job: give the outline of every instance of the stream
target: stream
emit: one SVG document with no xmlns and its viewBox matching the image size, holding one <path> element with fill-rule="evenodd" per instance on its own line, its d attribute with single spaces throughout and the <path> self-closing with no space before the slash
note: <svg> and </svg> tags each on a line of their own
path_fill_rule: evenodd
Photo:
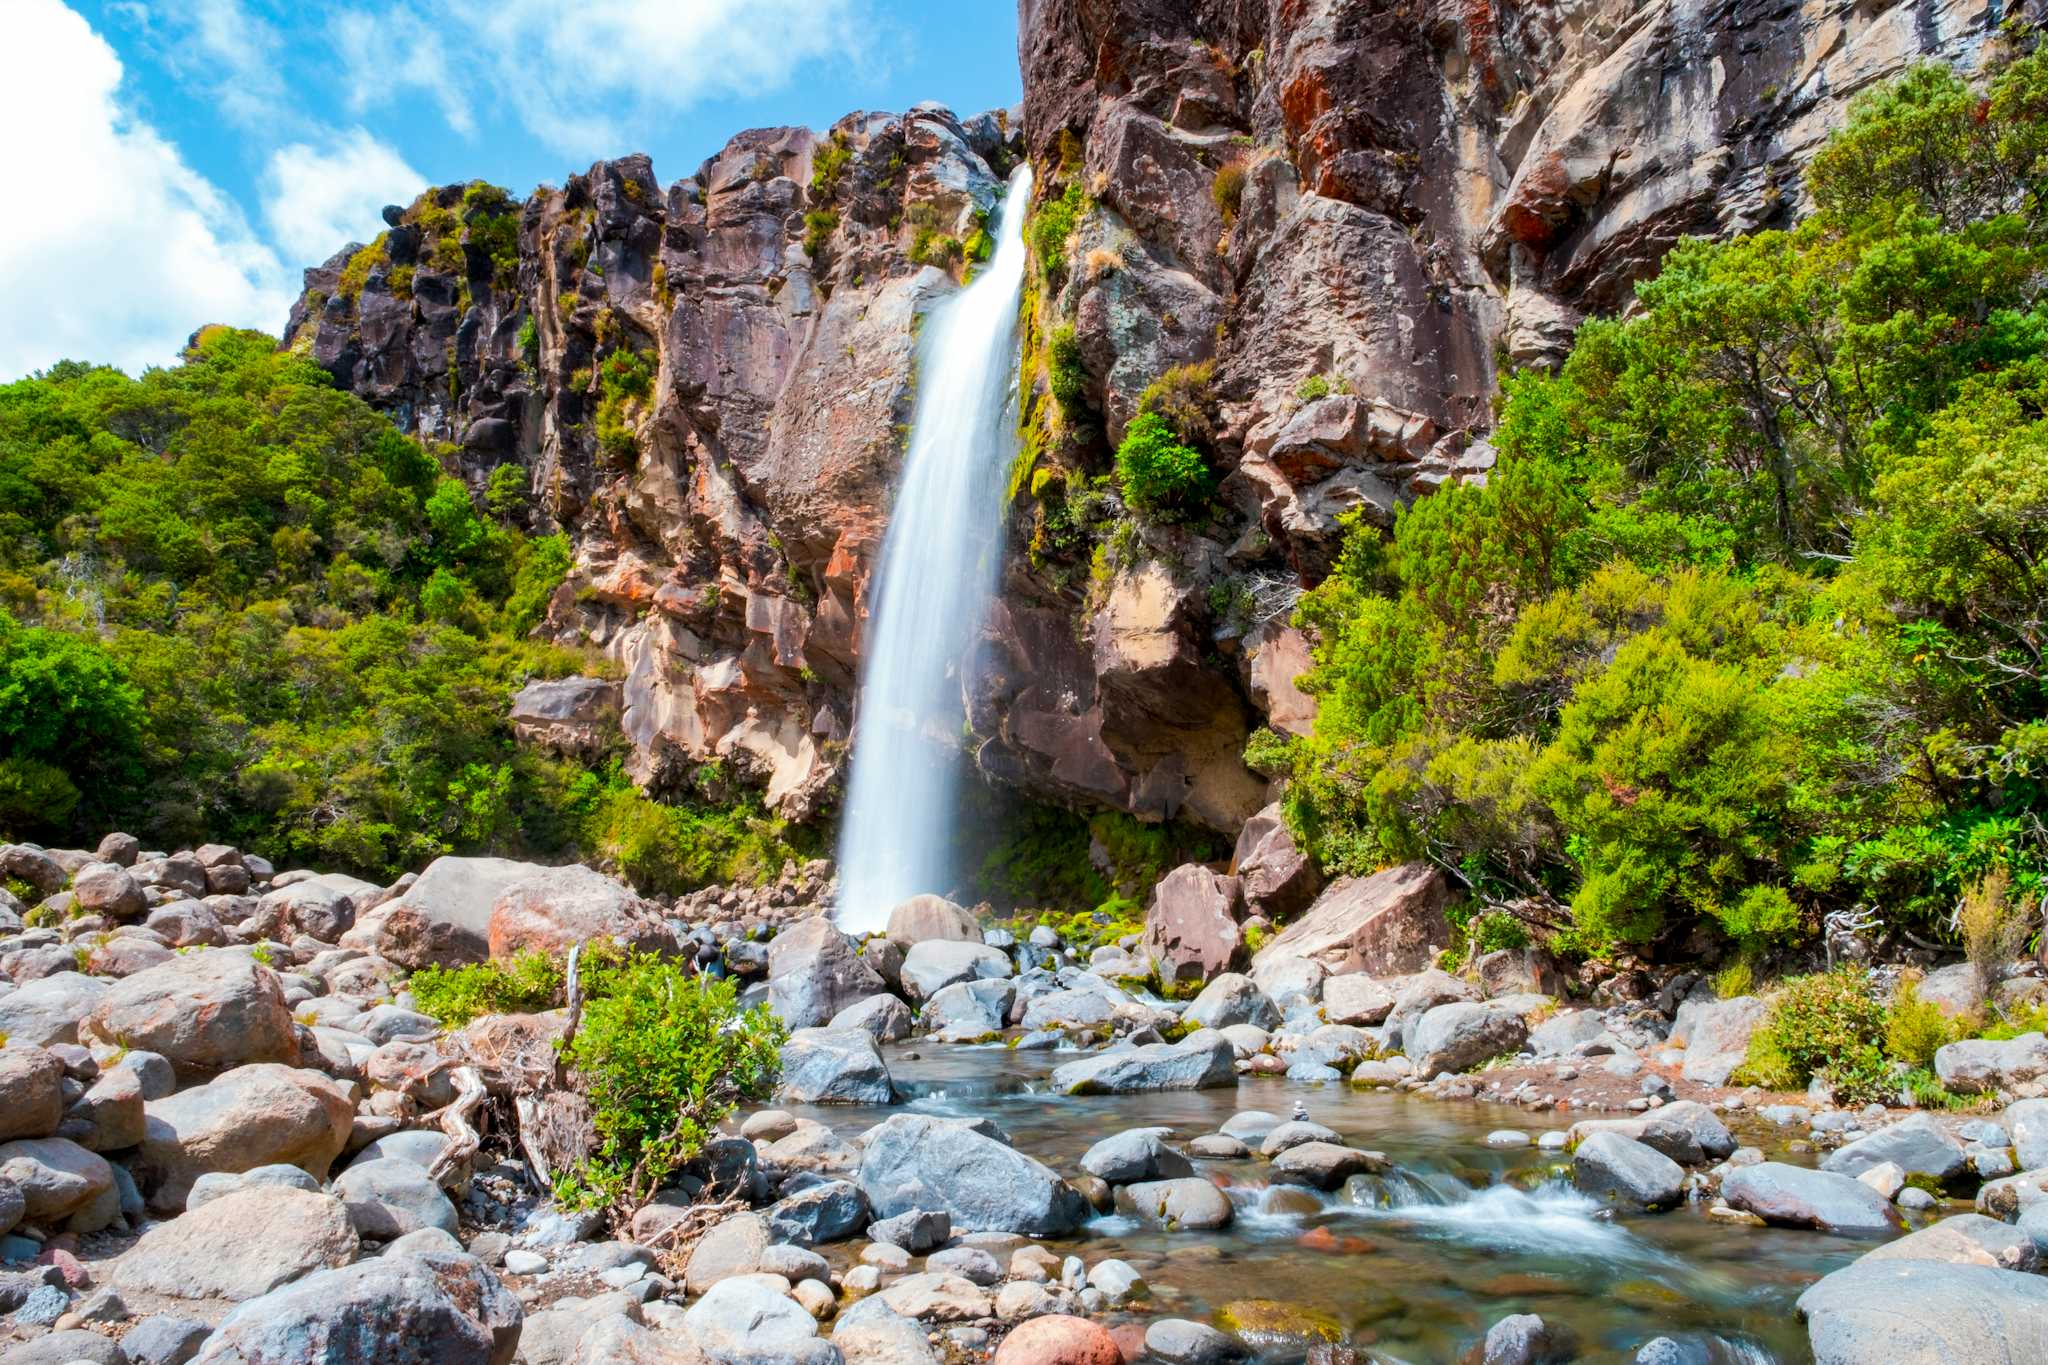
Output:
<svg viewBox="0 0 2048 1365">
<path fill-rule="evenodd" d="M 1308 1117 L 1392 1159 L 1393 1171 L 1375 1181 L 1370 1205 L 1296 1186 L 1269 1187 L 1263 1160 L 1197 1161 L 1198 1173 L 1225 1184 L 1237 1214 L 1233 1226 L 1216 1232 L 1164 1232 L 1122 1215 L 1097 1216 L 1079 1239 L 1049 1244 L 1093 1263 L 1111 1255 L 1128 1260 L 1146 1279 L 1151 1298 L 1123 1318 L 1174 1316 L 1204 1320 L 1233 1299 L 1277 1299 L 1329 1315 L 1380 1360 L 1454 1361 L 1502 1317 L 1526 1311 L 1573 1332 L 1586 1361 L 1629 1361 L 1644 1342 L 1661 1334 L 1680 1341 L 1687 1362 L 1804 1362 L 1813 1358 L 1792 1304 L 1804 1287 L 1871 1248 L 1869 1243 L 1811 1232 L 1714 1224 L 1692 1205 L 1661 1215 L 1610 1215 L 1571 1187 L 1558 1154 L 1486 1146 L 1487 1134 L 1502 1128 L 1538 1135 L 1584 1117 L 1267 1078 L 1241 1078 L 1233 1088 L 1123 1096 L 1063 1097 L 1046 1094 L 1049 1071 L 1075 1054 L 922 1043 L 883 1049 L 905 1106 L 790 1107 L 848 1137 L 902 1110 L 990 1118 L 1024 1151 L 1071 1177 L 1091 1144 L 1126 1128 L 1167 1125 L 1176 1145 L 1217 1129 L 1238 1110 L 1262 1109 L 1286 1119 L 1299 1099 Z M 1270 1365 L 1304 1359 L 1303 1349 L 1279 1347 L 1257 1357 Z M 1770 1135 L 1738 1132 L 1738 1138 L 1770 1147 Z"/>
</svg>

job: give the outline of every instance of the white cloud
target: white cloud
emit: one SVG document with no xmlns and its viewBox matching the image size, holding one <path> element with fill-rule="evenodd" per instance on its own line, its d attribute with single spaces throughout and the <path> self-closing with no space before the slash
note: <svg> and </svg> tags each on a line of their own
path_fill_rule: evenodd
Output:
<svg viewBox="0 0 2048 1365">
<path fill-rule="evenodd" d="M 280 121 L 294 117 L 281 72 L 283 41 L 275 27 L 251 13 L 239 0 L 171 0 L 167 8 L 183 34 L 169 53 L 174 66 L 209 83 L 216 106 L 233 122 L 245 128 L 275 130 Z"/>
<path fill-rule="evenodd" d="M 268 159 L 265 174 L 263 215 L 275 240 L 288 259 L 302 265 L 319 264 L 348 241 L 369 241 L 382 226 L 378 211 L 386 204 L 407 204 L 429 183 L 393 149 L 359 127 L 317 146 L 297 142 L 278 149 Z"/>
<path fill-rule="evenodd" d="M 445 45 L 405 9 L 351 11 L 334 26 L 351 87 L 366 104 L 392 101 L 407 89 L 423 90 L 449 111 L 484 104 L 507 105 L 530 131 L 564 154 L 578 157 L 616 154 L 630 121 L 682 110 L 707 98 L 757 95 L 787 86 L 803 68 L 827 61 L 859 61 L 872 26 L 868 0 L 587 0 L 572 6 L 554 0 L 448 0 L 434 27 L 452 36 Z"/>
<path fill-rule="evenodd" d="M 122 77 L 121 61 L 84 19 L 54 0 L 8 0 L 8 41 L 0 46 L 0 128 L 0 180 L 22 196 L 0 220 L 0 377 L 11 378 L 66 357 L 106 361 L 132 368 L 171 361 L 193 328 L 210 321 L 278 330 L 293 299 L 292 279 L 229 201 L 150 126 L 125 114 L 116 98 Z"/>
</svg>

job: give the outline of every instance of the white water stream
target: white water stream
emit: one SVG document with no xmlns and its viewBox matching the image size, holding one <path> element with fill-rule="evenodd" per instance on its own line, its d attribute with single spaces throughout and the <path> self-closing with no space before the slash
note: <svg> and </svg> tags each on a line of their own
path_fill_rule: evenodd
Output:
<svg viewBox="0 0 2048 1365">
<path fill-rule="evenodd" d="M 849 933 L 880 930 L 893 906 L 919 893 L 949 891 L 954 877 L 952 850 L 962 772 L 962 664 L 998 584 L 1003 483 L 1017 448 L 1014 380 L 1018 300 L 1027 262 L 1022 232 L 1031 183 L 1029 167 L 1012 176 L 1001 212 L 994 258 L 967 288 L 929 312 L 922 327 L 912 439 L 884 542 L 866 634 L 849 785 L 839 849 L 838 924 Z"/>
</svg>

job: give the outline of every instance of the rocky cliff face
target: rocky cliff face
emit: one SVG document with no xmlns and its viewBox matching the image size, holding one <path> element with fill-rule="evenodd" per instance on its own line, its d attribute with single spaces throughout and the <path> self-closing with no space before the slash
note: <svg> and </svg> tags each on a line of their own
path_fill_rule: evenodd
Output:
<svg viewBox="0 0 2048 1365">
<path fill-rule="evenodd" d="M 785 812 L 804 817 L 829 806 L 850 725 L 867 589 L 914 405 L 916 319 L 970 271 L 1002 178 L 1022 154 L 1037 166 L 1040 198 L 1080 200 L 1065 270 L 1043 270 L 1026 305 L 1025 423 L 1045 425 L 1045 337 L 1071 325 L 1091 421 L 1028 434 L 1011 513 L 1012 561 L 968 699 L 974 751 L 991 777 L 1045 796 L 1235 829 L 1265 794 L 1238 756 L 1253 726 L 1305 727 L 1313 711 L 1293 684 L 1307 645 L 1284 621 L 1292 592 L 1327 571 L 1346 510 L 1386 524 L 1399 502 L 1487 469 L 1490 399 L 1503 367 L 1556 360 L 1583 315 L 1619 308 L 1677 238 L 1786 222 L 1798 206 L 1800 167 L 1856 91 L 1929 55 L 1975 68 L 2006 12 L 1982 0 L 1907 4 L 1370 3 L 1324 0 L 1022 0 L 1023 114 L 853 114 L 825 134 L 791 128 L 750 131 L 665 191 L 644 156 L 611 161 L 518 204 L 456 185 L 389 212 L 385 239 L 308 272 L 291 340 L 483 489 L 502 468 L 530 492 L 534 524 L 570 533 L 576 562 L 544 629 L 600 646 L 626 673 L 618 714 L 639 777 L 658 786 L 690 762 L 726 758 Z M 1220 509 L 1198 525 L 1082 517 L 1075 492 L 1100 474 L 1147 386 L 1175 364 L 1210 362 Z"/>
</svg>

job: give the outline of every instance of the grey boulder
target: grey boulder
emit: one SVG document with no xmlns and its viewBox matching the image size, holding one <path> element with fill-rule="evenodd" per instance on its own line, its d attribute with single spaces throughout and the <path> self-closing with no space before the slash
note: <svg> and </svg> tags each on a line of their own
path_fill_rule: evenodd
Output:
<svg viewBox="0 0 2048 1365">
<path fill-rule="evenodd" d="M 1212 1088 L 1236 1084 L 1235 1054 L 1228 1040 L 1213 1032 L 1195 1034 L 1177 1044 L 1160 1043 L 1104 1052 L 1057 1068 L 1050 1079 L 1054 1089 L 1064 1094 L 1116 1094 Z"/>
<path fill-rule="evenodd" d="M 1660 1210 L 1675 1206 L 1682 1198 L 1684 1170 L 1673 1160 L 1646 1144 L 1612 1132 L 1597 1132 L 1583 1141 L 1573 1155 L 1572 1172 L 1573 1185 L 1582 1192 L 1619 1206 L 1644 1210 Z"/>
<path fill-rule="evenodd" d="M 438 1252 L 409 1256 L 385 1257 L 312 1274 L 237 1307 L 223 1321 L 196 1359 L 204 1365 L 352 1365 L 365 1361 L 433 1362 L 437 1365 L 510 1365 L 517 1348 L 524 1313 L 518 1300 L 474 1257 Z"/>
<path fill-rule="evenodd" d="M 893 1116 L 866 1134 L 858 1182 L 878 1221 L 921 1208 L 948 1212 L 955 1230 L 1009 1232 L 1035 1236 L 1060 1236 L 1074 1231 L 1087 1216 L 1087 1206 L 1080 1194 L 1042 1163 L 979 1131 L 968 1121 L 905 1114 Z"/>
<path fill-rule="evenodd" d="M 1800 1295 L 1795 1308 L 1805 1321 L 1816 1365 L 1960 1365 L 2032 1365 L 2048 1357 L 2048 1278 L 1980 1266 L 1897 1260 L 1873 1260 L 1866 1257 L 1821 1279 Z"/>
<path fill-rule="evenodd" d="M 809 1028 L 794 1032 L 782 1048 L 782 1080 L 776 1096 L 783 1102 L 818 1104 L 890 1104 L 895 1097 L 891 1076 L 871 1034 L 862 1029 Z"/>
<path fill-rule="evenodd" d="M 1731 1171 L 1723 1181 L 1722 1196 L 1730 1206 L 1776 1224 L 1809 1228 L 1849 1235 L 1885 1235 L 1902 1229 L 1902 1220 L 1890 1202 L 1868 1185 L 1842 1173 L 1808 1169 L 1775 1162 L 1765 1162 Z"/>
</svg>

